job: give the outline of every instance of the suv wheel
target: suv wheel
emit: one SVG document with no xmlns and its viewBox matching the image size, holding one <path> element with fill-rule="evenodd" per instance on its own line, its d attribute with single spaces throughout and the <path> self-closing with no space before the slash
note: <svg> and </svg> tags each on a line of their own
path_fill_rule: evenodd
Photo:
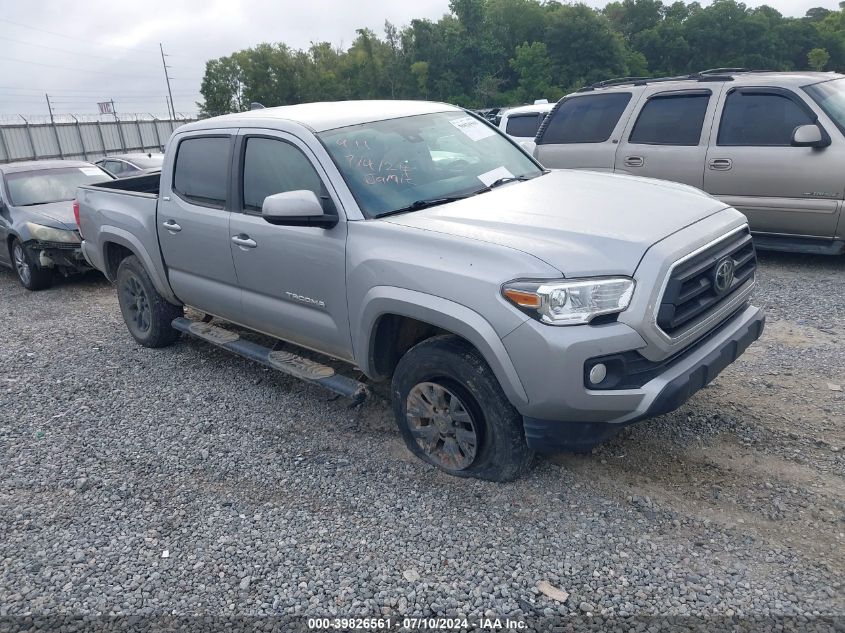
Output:
<svg viewBox="0 0 845 633">
<path fill-rule="evenodd" d="M 158 348 L 170 345 L 179 338 L 179 332 L 172 327 L 172 320 L 183 315 L 183 307 L 174 305 L 166 301 L 155 288 L 147 272 L 136 256 L 130 256 L 121 261 L 117 273 L 117 286 L 119 305 L 129 332 L 138 343 L 145 347 Z"/>
<path fill-rule="evenodd" d="M 517 478 L 528 469 L 534 455 L 525 442 L 522 418 L 507 399 L 493 373 L 477 351 L 458 337 L 448 335 L 431 338 L 413 347 L 399 361 L 392 382 L 392 404 L 397 424 L 407 446 L 417 457 L 452 475 L 499 481 L 509 481 Z"/>
<path fill-rule="evenodd" d="M 23 244 L 17 238 L 12 241 L 11 250 L 12 261 L 17 276 L 21 284 L 29 290 L 34 291 L 42 290 L 51 287 L 53 280 L 53 271 L 39 266 L 34 252 Z"/>
</svg>

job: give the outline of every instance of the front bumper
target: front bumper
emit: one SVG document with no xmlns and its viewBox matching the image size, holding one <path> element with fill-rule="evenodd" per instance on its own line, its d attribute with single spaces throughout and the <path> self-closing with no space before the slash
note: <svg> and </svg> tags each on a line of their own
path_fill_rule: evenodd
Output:
<svg viewBox="0 0 845 633">
<path fill-rule="evenodd" d="M 532 370 L 526 365 L 516 367 L 531 399 L 528 406 L 522 407 L 527 442 L 534 450 L 549 451 L 593 445 L 622 426 L 672 411 L 715 378 L 721 371 L 739 357 L 751 343 L 760 338 L 766 317 L 759 308 L 748 305 L 664 366 L 663 370 L 640 388 L 612 390 L 590 390 L 583 385 L 583 363 L 594 355 L 623 351 L 626 338 L 623 324 L 589 327 L 577 333 L 582 338 L 563 347 L 568 356 L 568 363 L 552 344 L 545 349 L 547 365 L 534 358 Z M 508 350 L 527 349 L 530 355 L 534 339 L 530 328 L 512 339 L 519 329 L 505 339 Z M 570 335 L 565 327 L 552 330 L 559 337 Z"/>
<path fill-rule="evenodd" d="M 62 272 L 71 273 L 79 273 L 89 271 L 90 267 L 82 251 L 80 243 L 47 242 L 36 240 L 29 240 L 25 245 L 38 255 L 40 265 L 48 267 L 58 267 Z"/>
</svg>

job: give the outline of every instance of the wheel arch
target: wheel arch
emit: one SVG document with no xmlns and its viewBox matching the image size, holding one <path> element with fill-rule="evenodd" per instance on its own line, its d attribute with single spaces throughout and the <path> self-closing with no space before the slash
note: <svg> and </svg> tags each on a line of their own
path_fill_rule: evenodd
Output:
<svg viewBox="0 0 845 633">
<path fill-rule="evenodd" d="M 157 252 L 159 262 L 158 266 L 146 247 L 132 234 L 117 227 L 103 227 L 99 237 L 100 245 L 100 257 L 103 264 L 103 272 L 110 281 L 115 282 L 119 264 L 126 257 L 132 255 L 136 256 L 146 269 L 157 291 L 170 303 L 181 305 L 181 303 L 173 293 L 167 281 L 159 254 Z"/>
<path fill-rule="evenodd" d="M 511 403 L 517 407 L 528 402 L 527 394 L 500 338 L 490 323 L 475 311 L 447 299 L 407 289 L 382 286 L 371 289 L 365 296 L 358 326 L 355 347 L 357 363 L 370 378 L 381 379 L 389 377 L 404 352 L 423 340 L 437 335 L 452 334 L 464 340 L 478 351 L 490 367 Z"/>
</svg>

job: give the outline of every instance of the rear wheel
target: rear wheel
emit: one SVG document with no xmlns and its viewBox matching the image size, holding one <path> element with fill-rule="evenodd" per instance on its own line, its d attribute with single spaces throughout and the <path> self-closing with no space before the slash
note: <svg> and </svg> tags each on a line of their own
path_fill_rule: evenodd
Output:
<svg viewBox="0 0 845 633">
<path fill-rule="evenodd" d="M 514 480 L 529 468 L 533 455 L 525 441 L 522 418 L 506 398 L 493 372 L 475 349 L 458 337 L 449 335 L 435 337 L 422 342 L 407 352 L 398 363 L 392 381 L 392 401 L 397 424 L 408 448 L 421 459 L 452 475 L 499 481 Z"/>
<path fill-rule="evenodd" d="M 42 290 L 50 287 L 53 281 L 53 271 L 39 266 L 36 255 L 32 250 L 23 244 L 17 238 L 13 240 L 11 247 L 11 255 L 15 271 L 20 282 L 23 286 L 29 290 L 34 291 Z"/>
<path fill-rule="evenodd" d="M 179 338 L 179 332 L 172 327 L 172 320 L 184 314 L 183 307 L 174 305 L 166 301 L 155 288 L 147 272 L 135 255 L 123 259 L 118 267 L 116 283 L 120 308 L 129 332 L 138 343 L 146 347 L 157 348 L 170 345 Z"/>
</svg>

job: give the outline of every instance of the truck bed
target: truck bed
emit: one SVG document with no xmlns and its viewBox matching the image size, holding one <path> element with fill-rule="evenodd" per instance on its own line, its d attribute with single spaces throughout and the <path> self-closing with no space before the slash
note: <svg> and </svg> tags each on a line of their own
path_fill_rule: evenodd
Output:
<svg viewBox="0 0 845 633">
<path fill-rule="evenodd" d="M 111 180 L 100 183 L 96 183 L 88 186 L 130 193 L 140 193 L 158 196 L 160 187 L 160 172 L 151 173 L 122 179 Z"/>
</svg>

